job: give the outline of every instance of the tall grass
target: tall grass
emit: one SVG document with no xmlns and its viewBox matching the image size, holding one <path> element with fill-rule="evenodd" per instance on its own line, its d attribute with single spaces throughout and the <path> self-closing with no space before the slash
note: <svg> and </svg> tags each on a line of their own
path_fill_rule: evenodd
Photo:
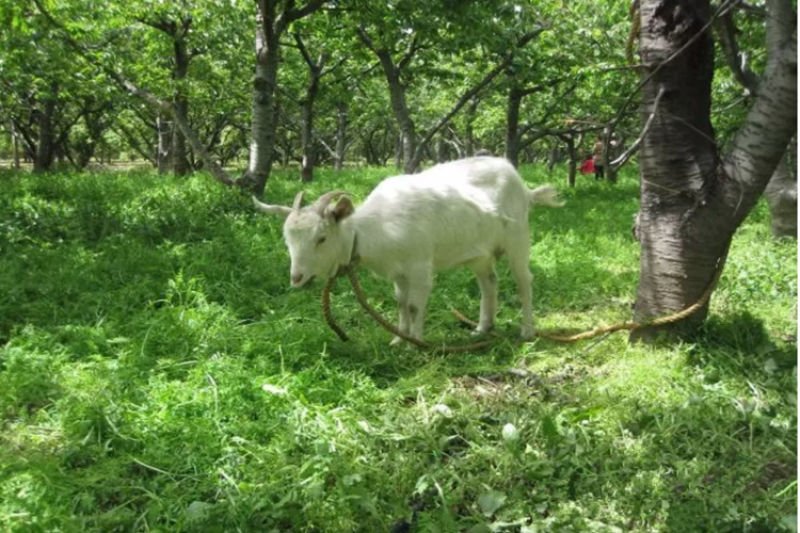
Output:
<svg viewBox="0 0 800 533">
<path fill-rule="evenodd" d="M 489 351 L 448 356 L 388 347 L 389 336 L 362 314 L 344 282 L 335 293 L 334 314 L 354 340 L 342 344 L 322 321 L 317 292 L 288 290 L 288 257 L 280 237 L 280 222 L 254 212 L 248 199 L 201 176 L 187 179 L 165 178 L 150 173 L 33 175 L 4 173 L 0 181 L 0 529 L 13 531 L 770 531 L 796 529 L 796 314 L 797 290 L 796 243 L 770 239 L 766 206 L 760 204 L 738 232 L 706 326 L 689 344 L 657 347 L 629 346 L 622 334 L 576 345 L 500 342 Z M 536 210 L 532 216 L 535 309 L 539 329 L 582 329 L 629 318 L 637 281 L 638 249 L 629 232 L 638 201 L 635 177 L 629 173 L 616 188 L 582 181 L 575 190 L 564 190 L 565 208 Z M 447 311 L 451 305 L 476 316 L 479 290 L 468 272 L 440 274 L 430 303 L 427 333 L 434 340 L 464 340 L 468 334 Z M 344 187 L 362 199 L 388 169 L 320 173 L 309 194 Z M 518 330 L 518 306 L 508 270 L 501 265 L 499 331 L 512 337 Z M 389 284 L 364 273 L 361 280 L 372 301 L 388 314 L 395 309 Z M 294 175 L 278 175 L 268 185 L 270 200 L 289 204 L 299 185 Z M 531 184 L 562 179 L 529 167 L 523 173 Z"/>
</svg>

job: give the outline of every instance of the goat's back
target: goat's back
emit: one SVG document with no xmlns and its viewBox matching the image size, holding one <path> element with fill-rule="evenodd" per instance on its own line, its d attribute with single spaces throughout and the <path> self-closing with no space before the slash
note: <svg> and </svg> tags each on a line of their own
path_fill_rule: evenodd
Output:
<svg viewBox="0 0 800 533">
<path fill-rule="evenodd" d="M 354 216 L 358 225 L 359 238 L 367 249 L 388 261 L 410 261 L 432 259 L 436 270 L 459 265 L 474 258 L 502 252 L 508 240 L 528 231 L 529 191 L 512 165 L 504 158 L 476 157 L 438 165 L 418 174 L 392 177 L 382 181 L 357 210 Z"/>
</svg>

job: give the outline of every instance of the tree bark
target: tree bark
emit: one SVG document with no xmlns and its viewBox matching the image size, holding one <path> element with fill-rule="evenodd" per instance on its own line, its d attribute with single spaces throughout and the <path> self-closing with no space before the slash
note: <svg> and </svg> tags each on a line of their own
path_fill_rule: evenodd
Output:
<svg viewBox="0 0 800 533">
<path fill-rule="evenodd" d="M 181 120 L 189 122 L 189 102 L 187 93 L 188 71 L 191 57 L 187 49 L 185 34 L 174 36 L 173 46 L 174 50 L 174 75 L 175 87 L 174 98 L 175 112 Z M 189 167 L 186 138 L 179 128 L 175 127 L 173 131 L 172 146 L 172 171 L 177 176 L 183 176 L 189 173 Z"/>
<path fill-rule="evenodd" d="M 337 172 L 343 169 L 347 146 L 348 107 L 347 103 L 343 100 L 337 102 L 337 128 L 335 150 L 335 155 L 334 168 Z"/>
<path fill-rule="evenodd" d="M 776 237 L 787 237 L 797 239 L 797 177 L 796 173 L 797 155 L 797 139 L 795 135 L 774 173 L 765 191 L 771 215 L 771 232 Z M 775 68 L 779 68 L 781 50 L 785 48 L 788 40 L 796 38 L 797 14 L 790 0 L 768 0 L 766 4 L 767 12 L 766 40 L 767 46 L 767 66 L 765 75 L 769 75 Z M 758 87 L 763 87 L 759 82 Z"/>
<path fill-rule="evenodd" d="M 648 81 L 644 84 L 641 111 L 643 123 L 650 117 L 660 87 L 665 92 L 648 134 L 643 140 L 640 153 L 641 193 L 638 232 L 641 244 L 640 276 L 633 320 L 640 323 L 684 309 L 695 303 L 714 280 L 734 233 L 763 191 L 796 127 L 796 43 L 794 39 L 782 51 L 780 65 L 765 81 L 764 88 L 734 141 L 732 151 L 723 161 L 719 160 L 710 119 L 711 82 L 713 74 L 713 46 L 709 31 L 711 16 L 708 0 L 640 0 L 640 54 Z M 708 302 L 682 323 L 634 330 L 630 339 L 650 341 L 664 333 L 670 337 L 679 337 L 703 321 L 708 311 Z"/>
<path fill-rule="evenodd" d="M 59 88 L 57 83 L 52 83 L 50 87 L 50 91 L 44 100 L 42 109 L 37 110 L 38 115 L 37 119 L 38 127 L 38 139 L 34 161 L 33 171 L 37 173 L 49 171 L 54 160 L 55 144 L 55 136 L 54 118 Z"/>
<path fill-rule="evenodd" d="M 786 237 L 796 239 L 798 235 L 797 220 L 797 176 L 793 171 L 796 167 L 796 136 L 791 148 L 786 151 L 768 184 L 764 193 L 768 203 L 771 217 L 771 232 L 776 237 Z"/>
<path fill-rule="evenodd" d="M 551 147 L 548 159 L 547 168 L 548 172 L 552 172 L 553 169 L 558 161 L 560 157 L 559 148 L 558 144 L 555 144 Z"/>
<path fill-rule="evenodd" d="M 520 143 L 519 126 L 519 115 L 523 93 L 513 86 L 509 90 L 507 101 L 506 117 L 505 156 L 516 168 L 519 162 Z"/>
<path fill-rule="evenodd" d="M 313 133 L 314 113 L 314 105 L 318 91 L 319 83 L 319 74 L 312 74 L 307 87 L 305 98 L 301 103 L 301 139 L 302 149 L 301 178 L 303 182 L 307 183 L 313 181 L 313 173 L 316 161 L 315 146 Z"/>
<path fill-rule="evenodd" d="M 568 171 L 568 185 L 573 188 L 575 187 L 576 183 L 577 170 L 579 157 L 575 139 L 572 135 L 567 135 L 562 138 L 567 146 L 568 156 L 569 156 Z"/>
<path fill-rule="evenodd" d="M 326 54 L 320 54 L 316 61 L 312 59 L 300 34 L 295 33 L 294 38 L 309 70 L 309 77 L 304 98 L 300 101 L 301 111 L 301 141 L 302 149 L 301 178 L 304 183 L 312 182 L 313 178 L 313 173 L 316 162 L 316 149 L 314 139 L 314 108 L 325 63 L 327 58 Z"/>
<path fill-rule="evenodd" d="M 172 130 L 173 132 L 172 122 L 159 115 L 156 120 L 157 122 L 157 152 L 156 156 L 158 173 L 162 175 L 167 173 L 172 165 L 172 143 L 173 139 Z"/>
<path fill-rule="evenodd" d="M 402 137 L 402 133 L 398 133 L 396 137 L 395 146 L 395 167 L 400 171 L 403 167 L 403 147 L 404 145 Z"/>
<path fill-rule="evenodd" d="M 11 121 L 10 128 L 10 132 L 13 149 L 13 168 L 17 170 L 21 168 L 20 161 L 19 141 L 15 127 L 13 121 Z"/>
<path fill-rule="evenodd" d="M 771 228 L 774 236 L 797 238 L 797 215 L 796 204 L 797 190 L 796 177 L 790 173 L 785 159 L 791 155 L 784 155 L 765 191 L 771 215 Z M 766 0 L 766 33 L 767 63 L 764 76 L 768 76 L 779 64 L 781 53 L 789 40 L 794 38 L 794 30 L 797 24 L 797 13 L 790 0 Z M 716 24 L 716 33 L 726 61 L 736 80 L 753 95 L 758 95 L 762 87 L 762 79 L 751 70 L 744 59 L 746 55 L 740 51 L 736 37 L 738 32 L 734 22 L 733 13 L 726 13 Z M 792 146 L 796 157 L 796 139 Z"/>
<path fill-rule="evenodd" d="M 262 194 L 267 183 L 273 162 L 273 152 L 276 132 L 275 109 L 275 92 L 277 80 L 279 53 L 279 38 L 274 27 L 276 17 L 275 6 L 273 2 L 262 0 L 257 2 L 258 7 L 256 37 L 256 64 L 253 88 L 251 134 L 248 174 L 252 182 L 253 191 L 258 195 Z"/>
<path fill-rule="evenodd" d="M 473 156 L 476 150 L 475 146 L 474 123 L 477 113 L 477 109 L 480 102 L 479 98 L 472 98 L 469 105 L 466 110 L 465 119 L 465 152 L 467 156 Z"/>
</svg>

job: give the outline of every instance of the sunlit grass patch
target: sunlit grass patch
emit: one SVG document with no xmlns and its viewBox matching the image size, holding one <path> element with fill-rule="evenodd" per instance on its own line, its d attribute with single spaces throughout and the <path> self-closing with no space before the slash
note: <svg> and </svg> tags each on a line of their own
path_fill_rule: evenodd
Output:
<svg viewBox="0 0 800 533">
<path fill-rule="evenodd" d="M 678 346 L 629 346 L 624 333 L 570 345 L 546 340 L 519 345 L 519 303 L 506 264 L 500 263 L 499 341 L 484 351 L 445 355 L 387 346 L 391 336 L 363 314 L 344 279 L 336 285 L 332 311 L 352 341 L 341 343 L 322 320 L 318 290 L 293 291 L 288 288 L 288 261 L 279 221 L 254 212 L 249 198 L 200 176 L 180 180 L 143 173 L 134 177 L 120 174 L 61 174 L 42 179 L 8 174 L 0 184 L 0 312 L 0 528 L 12 531 L 238 531 L 515 531 L 524 528 L 557 531 L 780 531 L 796 512 L 796 243 L 770 239 L 765 205 L 760 204 L 737 235 L 706 324 L 696 337 Z M 630 231 L 637 205 L 635 175 L 626 173 L 615 187 L 580 180 L 575 190 L 563 188 L 564 171 L 522 170 L 529 184 L 557 183 L 568 203 L 561 209 L 535 209 L 531 217 L 534 308 L 537 327 L 545 331 L 581 331 L 630 319 L 638 272 L 638 247 Z M 469 332 L 449 310 L 454 306 L 472 318 L 478 315 L 479 290 L 468 271 L 440 274 L 429 305 L 426 335 L 435 342 L 472 342 Z M 308 193 L 309 200 L 328 189 L 347 189 L 360 201 L 391 168 L 335 172 L 321 169 Z M 371 302 L 393 320 L 397 312 L 390 283 L 361 271 L 360 278 Z M 267 201 L 289 204 L 301 185 L 297 175 L 277 172 L 267 187 Z"/>
</svg>

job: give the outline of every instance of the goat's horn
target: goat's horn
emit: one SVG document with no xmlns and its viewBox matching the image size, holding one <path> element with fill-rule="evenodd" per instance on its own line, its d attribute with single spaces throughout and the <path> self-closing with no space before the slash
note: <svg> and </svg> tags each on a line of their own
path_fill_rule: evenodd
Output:
<svg viewBox="0 0 800 533">
<path fill-rule="evenodd" d="M 299 191 L 296 195 L 293 201 L 292 209 L 296 211 L 300 209 L 302 201 L 303 195 L 303 191 Z"/>
<path fill-rule="evenodd" d="M 318 213 L 322 217 L 326 208 L 331 201 L 343 195 L 349 195 L 348 191 L 341 190 L 337 190 L 326 193 L 321 196 L 314 202 L 313 207 Z"/>
</svg>

